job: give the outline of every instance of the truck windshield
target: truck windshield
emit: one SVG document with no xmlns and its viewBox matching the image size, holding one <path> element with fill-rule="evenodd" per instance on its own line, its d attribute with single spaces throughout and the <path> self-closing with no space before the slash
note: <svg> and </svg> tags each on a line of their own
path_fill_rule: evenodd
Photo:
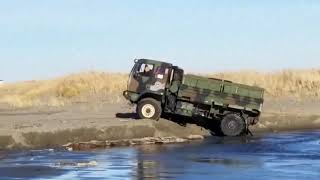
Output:
<svg viewBox="0 0 320 180">
<path fill-rule="evenodd" d="M 127 84 L 127 88 L 128 90 L 131 83 L 132 79 L 134 76 L 134 75 L 138 68 L 140 64 L 139 63 L 135 63 L 129 75 L 129 76 Z"/>
</svg>

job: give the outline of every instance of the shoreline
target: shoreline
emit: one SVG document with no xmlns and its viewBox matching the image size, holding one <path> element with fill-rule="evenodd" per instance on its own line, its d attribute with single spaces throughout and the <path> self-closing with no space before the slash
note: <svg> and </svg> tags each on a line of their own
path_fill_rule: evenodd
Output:
<svg viewBox="0 0 320 180">
<path fill-rule="evenodd" d="M 91 142 L 95 141 L 106 142 L 119 142 L 120 146 L 124 144 L 130 144 L 130 140 L 143 141 L 145 137 L 150 139 L 155 143 L 161 144 L 166 142 L 160 142 L 161 138 L 166 139 L 171 138 L 170 143 L 179 142 L 192 141 L 191 136 L 197 137 L 196 140 L 203 139 L 203 137 L 211 136 L 210 131 L 205 126 L 201 126 L 188 122 L 182 117 L 177 121 L 162 119 L 158 121 L 146 120 L 139 120 L 135 118 L 134 108 L 122 103 L 113 104 L 98 102 L 93 103 L 80 103 L 58 108 L 48 107 L 37 107 L 25 109 L 15 109 L 4 106 L 0 106 L 0 150 L 31 149 L 61 148 L 66 144 Z M 320 113 L 316 110 L 317 104 L 310 103 L 310 108 L 306 107 L 307 102 L 297 103 L 288 103 L 288 100 L 275 100 L 269 98 L 265 104 L 265 109 L 258 124 L 249 128 L 253 134 L 261 133 L 315 129 L 320 129 Z M 285 106 L 285 111 L 281 110 L 279 106 Z M 107 145 L 104 147 L 112 147 Z"/>
<path fill-rule="evenodd" d="M 26 141 L 29 142 L 34 142 L 22 145 L 21 143 L 16 143 L 12 137 L 8 136 L 0 136 L 0 160 L 6 157 L 6 154 L 12 152 L 18 152 L 26 150 L 36 150 L 51 149 L 73 151 L 86 151 L 104 149 L 120 147 L 132 147 L 150 145 L 158 145 L 180 143 L 189 143 L 202 141 L 212 136 L 207 134 L 208 135 L 191 134 L 187 137 L 167 136 L 158 137 L 150 136 L 139 138 L 122 138 L 115 140 L 102 140 L 92 139 L 88 140 L 82 139 L 75 135 L 70 137 L 78 140 L 77 141 L 69 142 L 62 140 L 56 144 L 51 142 L 58 142 L 51 139 L 55 139 L 54 137 L 60 136 L 65 133 L 61 131 L 55 132 L 31 132 L 29 133 L 38 136 L 37 140 L 34 141 L 27 138 Z M 260 136 L 261 134 L 274 133 L 296 132 L 299 131 L 311 131 L 315 130 L 320 129 L 320 125 L 316 126 L 310 127 L 294 127 L 287 129 L 269 129 L 255 128 L 251 130 L 254 136 Z M 9 143 L 3 143 L 2 138 L 6 138 L 10 139 Z M 86 129 L 73 129 L 74 130 L 65 130 L 70 132 L 84 130 Z M 41 139 L 46 141 L 44 143 L 40 143 Z M 34 137 L 33 135 L 28 137 Z M 92 129 L 87 129 L 88 130 L 94 130 Z"/>
</svg>

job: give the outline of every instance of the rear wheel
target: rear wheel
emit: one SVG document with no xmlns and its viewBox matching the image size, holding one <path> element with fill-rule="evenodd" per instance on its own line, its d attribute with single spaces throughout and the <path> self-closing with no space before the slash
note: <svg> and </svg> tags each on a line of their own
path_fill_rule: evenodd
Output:
<svg viewBox="0 0 320 180">
<path fill-rule="evenodd" d="M 221 122 L 221 131 L 222 131 L 224 135 L 229 136 L 238 136 L 242 134 L 245 130 L 246 127 L 244 118 L 239 114 L 228 114 L 224 116 Z"/>
<path fill-rule="evenodd" d="M 146 99 L 142 99 L 137 105 L 137 113 L 140 119 L 152 119 L 157 120 L 160 118 L 161 114 L 162 111 L 160 102 L 152 98 L 144 98 Z"/>
</svg>

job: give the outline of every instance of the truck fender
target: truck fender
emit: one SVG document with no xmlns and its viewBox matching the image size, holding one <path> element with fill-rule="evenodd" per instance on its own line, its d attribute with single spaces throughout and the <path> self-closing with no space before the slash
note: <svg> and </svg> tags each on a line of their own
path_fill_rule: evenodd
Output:
<svg viewBox="0 0 320 180">
<path fill-rule="evenodd" d="M 143 99 L 146 98 L 152 98 L 156 100 L 157 100 L 162 103 L 162 95 L 153 93 L 145 92 L 143 94 L 142 92 L 138 98 L 137 102 L 138 102 Z"/>
</svg>

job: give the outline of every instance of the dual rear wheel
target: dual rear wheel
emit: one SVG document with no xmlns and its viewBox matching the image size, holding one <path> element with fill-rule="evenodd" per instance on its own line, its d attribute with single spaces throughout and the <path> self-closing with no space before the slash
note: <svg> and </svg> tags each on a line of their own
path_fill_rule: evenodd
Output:
<svg viewBox="0 0 320 180">
<path fill-rule="evenodd" d="M 220 125 L 221 131 L 222 131 L 224 135 L 229 136 L 238 136 L 244 133 L 246 129 L 246 125 L 245 120 L 240 114 L 235 113 L 231 113 L 226 115 L 225 115 L 222 120 Z"/>
</svg>

